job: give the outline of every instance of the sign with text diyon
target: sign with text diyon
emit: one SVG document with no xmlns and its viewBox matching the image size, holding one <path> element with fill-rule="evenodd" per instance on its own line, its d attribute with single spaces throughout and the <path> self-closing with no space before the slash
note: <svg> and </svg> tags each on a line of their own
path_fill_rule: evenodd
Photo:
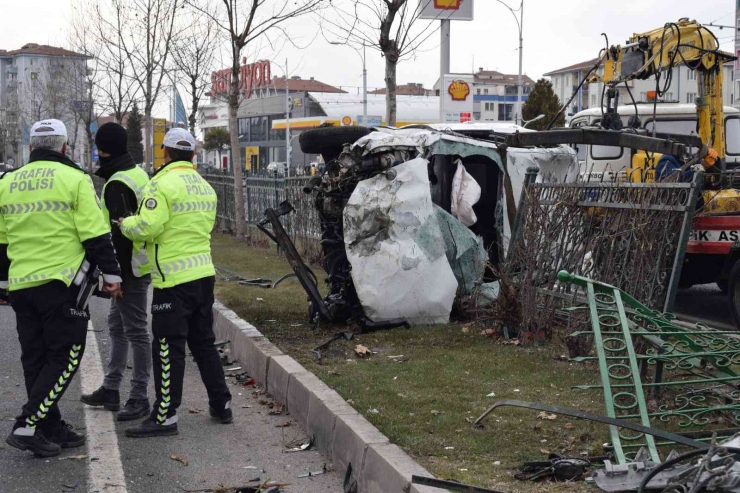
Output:
<svg viewBox="0 0 740 493">
<path fill-rule="evenodd" d="M 365 116 L 361 115 L 356 117 L 357 123 L 360 126 L 364 126 L 369 128 L 376 127 L 382 125 L 383 116 Z"/>
<path fill-rule="evenodd" d="M 474 16 L 473 0 L 419 0 L 419 4 L 420 14 L 418 18 L 434 20 L 451 20 L 472 21 Z"/>
</svg>

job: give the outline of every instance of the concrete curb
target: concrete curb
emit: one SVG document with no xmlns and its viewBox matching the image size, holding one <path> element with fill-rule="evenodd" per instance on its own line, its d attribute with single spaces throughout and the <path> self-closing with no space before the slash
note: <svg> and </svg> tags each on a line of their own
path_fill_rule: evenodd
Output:
<svg viewBox="0 0 740 493">
<path fill-rule="evenodd" d="M 344 475 L 350 466 L 358 483 L 358 493 L 439 493 L 445 490 L 410 484 L 412 474 L 434 477 L 386 437 L 354 409 L 337 393 L 288 355 L 284 354 L 264 337 L 255 327 L 241 319 L 233 312 L 217 301 L 214 305 L 214 330 L 218 339 L 231 341 L 231 356 L 279 402 L 285 405 L 294 419 L 300 423 L 309 435 L 313 435 L 317 449 L 331 460 L 335 469 Z"/>
</svg>

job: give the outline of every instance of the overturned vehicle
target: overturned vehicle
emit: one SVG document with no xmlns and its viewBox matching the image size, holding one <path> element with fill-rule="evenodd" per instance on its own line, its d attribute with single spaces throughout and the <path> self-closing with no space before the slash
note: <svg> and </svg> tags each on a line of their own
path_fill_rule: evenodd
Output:
<svg viewBox="0 0 740 493">
<path fill-rule="evenodd" d="M 303 152 L 321 154 L 326 165 L 321 175 L 313 177 L 303 191 L 311 195 L 320 220 L 323 266 L 327 276 L 328 295 L 320 297 L 317 278 L 303 262 L 278 219 L 292 210 L 290 203 L 267 211 L 260 228 L 280 245 L 309 296 L 309 316 L 313 321 L 354 322 L 366 330 L 404 325 L 447 323 L 455 300 L 465 297 L 479 304 L 490 303 L 497 293 L 494 270 L 503 256 L 514 219 L 514 197 L 519 195 L 527 167 L 539 166 L 538 180 L 565 181 L 578 175 L 578 163 L 575 151 L 565 146 L 508 149 L 501 143 L 511 134 L 528 130 L 509 124 L 459 124 L 367 129 L 363 127 L 321 127 L 301 133 L 300 141 Z"/>
</svg>

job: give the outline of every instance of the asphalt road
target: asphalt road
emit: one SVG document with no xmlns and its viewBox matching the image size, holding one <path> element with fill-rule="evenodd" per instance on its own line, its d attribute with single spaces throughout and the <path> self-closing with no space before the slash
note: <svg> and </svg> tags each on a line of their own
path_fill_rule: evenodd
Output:
<svg viewBox="0 0 740 493">
<path fill-rule="evenodd" d="M 703 285 L 697 285 L 685 290 L 678 290 L 674 306 L 674 312 L 682 319 L 693 322 L 700 320 L 708 325 L 718 328 L 734 330 L 734 326 L 732 322 L 727 295 L 724 295 L 715 284 L 707 284 Z"/>
<path fill-rule="evenodd" d="M 149 439 L 132 439 L 124 436 L 124 431 L 130 424 L 116 422 L 108 411 L 85 408 L 79 401 L 82 385 L 87 390 L 100 385 L 109 346 L 106 321 L 109 302 L 94 299 L 91 306 L 92 318 L 88 341 L 97 344 L 94 348 L 88 347 L 79 372 L 61 401 L 64 419 L 89 436 L 86 447 L 64 450 L 59 458 L 41 459 L 7 446 L 3 440 L 12 428 L 13 416 L 17 414 L 25 396 L 14 315 L 10 307 L 0 305 L 0 438 L 0 493 L 94 492 L 109 493 L 133 493 L 202 491 L 223 486 L 256 485 L 251 479 L 270 480 L 291 484 L 280 489 L 285 492 L 316 493 L 320 492 L 339 493 L 343 491 L 341 475 L 332 471 L 310 478 L 297 478 L 304 472 L 321 470 L 327 460 L 315 451 L 285 453 L 287 443 L 306 437 L 303 430 L 287 415 L 268 415 L 268 407 L 258 402 L 263 396 L 252 396 L 252 388 L 232 384 L 235 424 L 222 425 L 209 419 L 207 396 L 192 358 L 188 358 L 183 403 L 180 409 L 179 436 Z M 125 402 L 129 383 L 125 381 L 121 394 Z M 170 456 L 176 456 L 188 462 L 187 467 Z M 88 456 L 81 459 L 68 459 L 80 455 Z M 150 386 L 150 397 L 154 395 L 152 382 Z M 277 427 L 289 421 L 291 426 Z M 123 379 L 130 379 L 130 369 Z"/>
</svg>

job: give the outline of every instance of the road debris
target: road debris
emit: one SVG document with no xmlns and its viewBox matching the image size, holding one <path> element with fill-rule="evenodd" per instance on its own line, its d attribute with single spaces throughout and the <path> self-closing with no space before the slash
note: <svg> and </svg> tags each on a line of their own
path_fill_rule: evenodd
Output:
<svg viewBox="0 0 740 493">
<path fill-rule="evenodd" d="M 528 481 L 552 480 L 562 482 L 581 481 L 592 466 L 592 462 L 588 459 L 577 457 L 570 457 L 554 453 L 550 454 L 547 461 L 541 461 L 525 462 L 522 467 L 522 470 L 514 476 L 517 480 Z M 595 458 L 594 459 L 603 461 L 609 457 Z"/>
<path fill-rule="evenodd" d="M 184 466 L 188 466 L 188 462 L 187 460 L 176 455 L 171 455 L 170 458 L 172 460 L 179 462 Z"/>
<path fill-rule="evenodd" d="M 326 464 L 324 464 L 321 470 L 313 471 L 308 471 L 307 473 L 298 475 L 297 477 L 300 478 L 304 478 L 311 477 L 319 475 L 324 474 L 329 471 L 328 470 Z"/>
<path fill-rule="evenodd" d="M 200 409 L 194 408 L 190 407 L 192 408 L 188 408 L 188 412 L 191 414 L 199 414 L 203 411 Z"/>
<path fill-rule="evenodd" d="M 286 445 L 287 448 L 286 453 L 299 452 L 308 450 L 314 445 L 314 440 L 313 436 L 291 442 Z"/>
<path fill-rule="evenodd" d="M 363 345 L 359 344 L 355 347 L 355 354 L 359 357 L 366 357 L 372 354 L 372 353 L 369 348 Z"/>
<path fill-rule="evenodd" d="M 469 485 L 454 481 L 444 480 L 422 476 L 412 475 L 412 484 L 417 484 L 451 491 L 467 493 L 503 493 L 499 491 Z M 468 469 L 461 469 L 461 471 L 465 471 Z"/>
<path fill-rule="evenodd" d="M 326 349 L 334 342 L 338 340 L 343 338 L 349 341 L 354 338 L 354 334 L 351 332 L 338 332 L 328 340 L 312 349 L 312 351 L 320 362 L 322 358 L 321 351 Z"/>
<path fill-rule="evenodd" d="M 61 457 L 57 459 L 60 461 L 69 460 L 85 460 L 89 458 L 89 456 L 87 455 L 74 455 L 72 456 Z"/>
<path fill-rule="evenodd" d="M 289 421 L 288 421 L 275 425 L 276 428 L 283 428 L 291 426 L 291 422 Z"/>
<path fill-rule="evenodd" d="M 543 411 L 538 414 L 538 418 L 545 420 L 553 420 L 557 419 L 557 415 L 553 413 L 548 413 L 544 411 Z"/>
<path fill-rule="evenodd" d="M 234 366 L 236 367 L 229 368 L 225 368 L 224 371 L 237 371 L 242 369 L 242 367 L 240 366 Z"/>
</svg>

